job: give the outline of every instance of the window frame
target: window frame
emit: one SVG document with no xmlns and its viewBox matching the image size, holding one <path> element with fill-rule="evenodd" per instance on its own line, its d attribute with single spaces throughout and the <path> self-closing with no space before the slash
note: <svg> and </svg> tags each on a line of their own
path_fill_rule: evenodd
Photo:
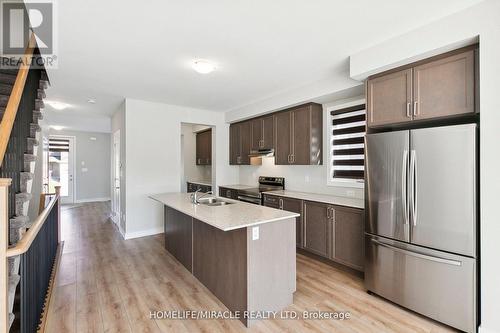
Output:
<svg viewBox="0 0 500 333">
<path fill-rule="evenodd" d="M 333 176 L 333 126 L 330 112 L 366 104 L 365 98 L 358 98 L 347 102 L 339 104 L 339 103 L 326 104 L 324 107 L 324 123 L 326 123 L 325 140 L 325 155 L 326 153 L 325 159 L 327 162 L 326 174 L 327 182 L 327 186 L 354 188 L 362 189 L 365 187 L 365 183 L 364 179 L 344 178 L 334 178 Z"/>
</svg>

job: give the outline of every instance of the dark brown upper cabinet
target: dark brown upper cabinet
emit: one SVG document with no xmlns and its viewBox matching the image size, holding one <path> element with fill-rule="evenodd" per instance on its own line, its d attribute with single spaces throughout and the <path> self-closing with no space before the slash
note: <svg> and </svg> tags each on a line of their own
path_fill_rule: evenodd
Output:
<svg viewBox="0 0 500 333">
<path fill-rule="evenodd" d="M 393 70 L 371 77 L 367 81 L 367 127 L 380 127 L 424 120 L 467 115 L 476 112 L 475 104 L 476 80 L 476 67 L 475 54 L 478 48 L 474 46 L 454 51 Z"/>
<path fill-rule="evenodd" d="M 252 121 L 246 121 L 241 123 L 231 124 L 230 127 L 230 165 L 250 165 L 250 160 L 249 156 L 251 149 L 251 144 Z"/>
<path fill-rule="evenodd" d="M 212 130 L 211 129 L 196 133 L 196 165 L 211 165 L 212 145 Z"/>
<path fill-rule="evenodd" d="M 322 106 L 314 103 L 279 112 L 274 115 L 275 135 L 275 164 L 280 165 L 322 165 Z"/>
<path fill-rule="evenodd" d="M 274 123 L 273 116 L 267 116 L 250 120 L 251 124 L 251 131 L 252 135 L 251 148 L 252 150 L 265 149 L 269 149 L 274 148 Z"/>
<path fill-rule="evenodd" d="M 412 93 L 412 73 L 411 69 L 407 69 L 372 79 L 368 80 L 367 87 L 367 122 L 370 127 L 406 122 L 412 119 L 411 111 Z"/>
<path fill-rule="evenodd" d="M 433 61 L 417 66 L 413 68 L 414 84 L 413 89 L 414 111 L 414 119 L 425 119 L 474 113 L 475 109 L 474 107 L 475 77 L 474 70 L 475 66 L 474 61 L 474 49 L 469 51 Z"/>
</svg>

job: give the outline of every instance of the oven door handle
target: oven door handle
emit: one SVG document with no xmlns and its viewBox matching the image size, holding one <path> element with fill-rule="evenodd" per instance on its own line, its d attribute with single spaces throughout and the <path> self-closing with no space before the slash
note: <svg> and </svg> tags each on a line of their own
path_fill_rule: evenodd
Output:
<svg viewBox="0 0 500 333">
<path fill-rule="evenodd" d="M 238 200 L 244 202 L 256 204 L 261 205 L 261 199 L 255 198 L 251 198 L 244 196 L 242 196 L 238 195 Z"/>
</svg>

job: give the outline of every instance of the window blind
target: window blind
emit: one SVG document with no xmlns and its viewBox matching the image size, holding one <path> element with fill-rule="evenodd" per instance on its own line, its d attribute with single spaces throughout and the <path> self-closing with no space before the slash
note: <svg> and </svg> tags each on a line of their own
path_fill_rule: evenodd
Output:
<svg viewBox="0 0 500 333">
<path fill-rule="evenodd" d="M 366 130 L 366 109 L 364 104 L 357 106 L 351 107 L 339 110 L 335 110 L 331 112 L 332 129 L 331 151 L 332 157 L 331 161 L 332 165 L 332 178 L 360 179 L 364 179 L 364 138 Z"/>
<path fill-rule="evenodd" d="M 69 152 L 69 140 L 65 139 L 49 139 L 49 151 L 54 152 Z"/>
</svg>

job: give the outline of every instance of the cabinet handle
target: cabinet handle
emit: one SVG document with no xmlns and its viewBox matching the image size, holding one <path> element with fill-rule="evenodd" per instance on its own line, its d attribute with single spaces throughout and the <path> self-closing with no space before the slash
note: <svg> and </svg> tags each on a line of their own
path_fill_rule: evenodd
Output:
<svg viewBox="0 0 500 333">
<path fill-rule="evenodd" d="M 418 115 L 418 102 L 416 101 L 414 101 L 413 115 L 416 116 Z"/>
<path fill-rule="evenodd" d="M 327 216 L 326 216 L 328 220 L 330 217 L 330 207 L 327 207 Z"/>
<path fill-rule="evenodd" d="M 293 154 L 289 155 L 291 156 L 291 163 L 294 164 L 295 162 L 295 155 Z"/>
<path fill-rule="evenodd" d="M 279 207 L 282 211 L 283 209 L 283 199 L 280 198 L 279 201 Z"/>
<path fill-rule="evenodd" d="M 198 158 L 198 164 L 201 164 L 201 159 Z"/>
<path fill-rule="evenodd" d="M 287 162 L 290 163 L 290 155 L 288 155 Z"/>
<path fill-rule="evenodd" d="M 406 116 L 409 118 L 411 118 L 411 114 L 410 110 L 411 104 L 409 101 L 406 106 Z"/>
</svg>

